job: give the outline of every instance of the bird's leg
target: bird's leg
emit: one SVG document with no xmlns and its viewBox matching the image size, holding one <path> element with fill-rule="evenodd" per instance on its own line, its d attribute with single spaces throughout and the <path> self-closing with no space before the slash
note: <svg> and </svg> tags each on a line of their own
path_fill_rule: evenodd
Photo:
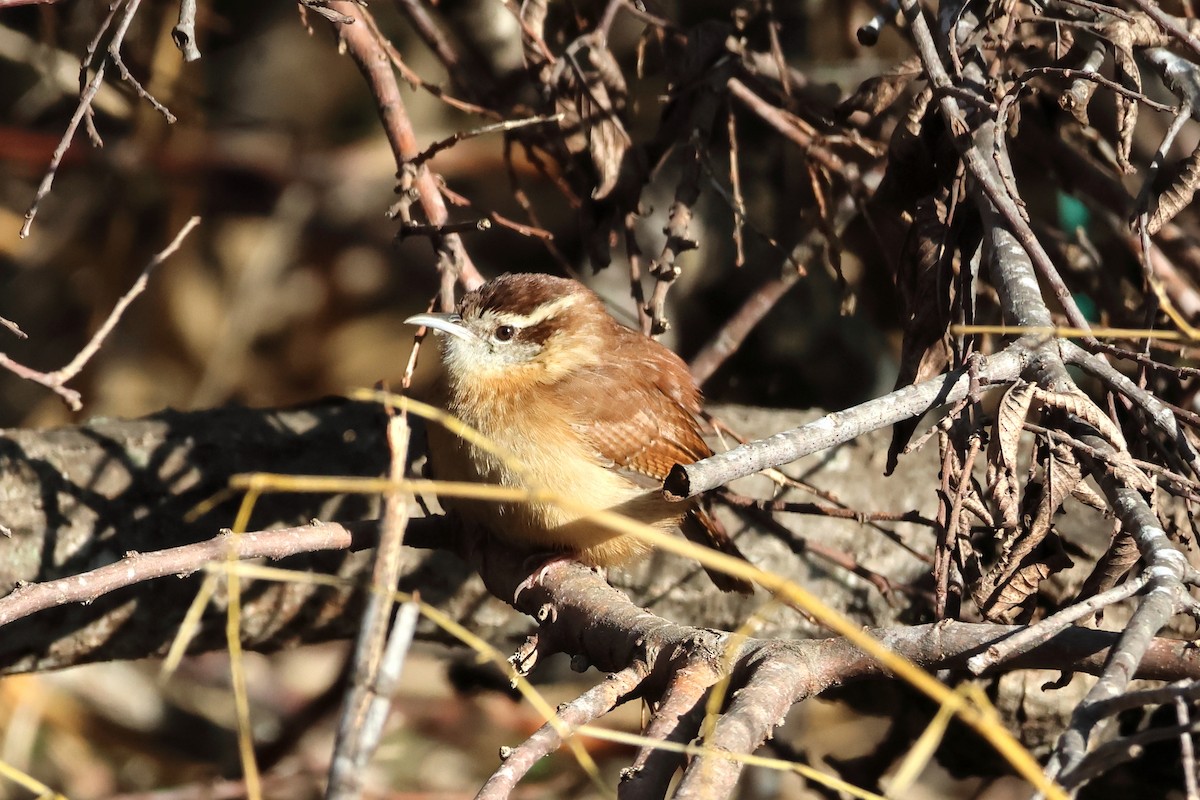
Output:
<svg viewBox="0 0 1200 800">
<path fill-rule="evenodd" d="M 537 586 L 541 586 L 549 573 L 560 565 L 570 563 L 582 563 L 575 554 L 568 552 L 555 551 L 536 553 L 531 555 L 523 561 L 522 571 L 528 571 L 527 577 L 519 583 L 514 593 L 514 603 L 518 600 L 523 592 Z M 595 566 L 588 566 L 603 576 L 603 569 Z"/>
</svg>

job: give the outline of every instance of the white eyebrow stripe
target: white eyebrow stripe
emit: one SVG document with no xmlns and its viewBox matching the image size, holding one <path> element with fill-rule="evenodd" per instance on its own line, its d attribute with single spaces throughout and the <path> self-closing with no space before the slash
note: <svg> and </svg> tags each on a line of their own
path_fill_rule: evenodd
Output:
<svg viewBox="0 0 1200 800">
<path fill-rule="evenodd" d="M 529 314 L 523 315 L 505 312 L 496 314 L 496 318 L 500 323 L 512 325 L 518 328 L 524 328 L 532 326 L 544 321 L 556 315 L 563 310 L 575 304 L 579 299 L 579 295 L 572 293 L 542 305 Z"/>
</svg>

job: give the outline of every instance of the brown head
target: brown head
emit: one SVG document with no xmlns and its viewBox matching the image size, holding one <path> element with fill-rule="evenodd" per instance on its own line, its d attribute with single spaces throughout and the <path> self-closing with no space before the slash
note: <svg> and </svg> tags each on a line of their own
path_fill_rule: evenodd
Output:
<svg viewBox="0 0 1200 800">
<path fill-rule="evenodd" d="M 473 383 L 488 384 L 501 380 L 530 385 L 553 382 L 572 371 L 594 365 L 605 353 L 604 340 L 618 324 L 607 313 L 599 296 L 577 281 L 539 274 L 505 274 L 464 295 L 455 312 L 448 314 L 420 314 L 405 321 L 429 327 L 443 334 L 442 347 L 449 379 L 463 389 Z"/>
</svg>

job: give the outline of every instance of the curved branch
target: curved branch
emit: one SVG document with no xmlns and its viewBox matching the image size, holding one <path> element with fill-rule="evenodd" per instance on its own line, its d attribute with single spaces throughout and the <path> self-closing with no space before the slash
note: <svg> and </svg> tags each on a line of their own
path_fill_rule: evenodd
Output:
<svg viewBox="0 0 1200 800">
<path fill-rule="evenodd" d="M 776 467 L 849 441 L 870 431 L 887 427 L 904 420 L 920 417 L 938 406 L 956 402 L 967 396 L 971 382 L 969 370 L 965 367 L 933 379 L 903 388 L 840 412 L 834 412 L 801 427 L 748 443 L 689 465 L 675 465 L 664 483 L 664 494 L 668 499 L 680 500 L 696 496 L 738 478 L 748 476 L 770 467 Z M 975 369 L 979 380 L 994 383 L 1009 382 L 1016 379 L 1030 363 L 1031 356 L 1021 343 L 1015 343 L 1001 353 L 980 359 Z"/>
<path fill-rule="evenodd" d="M 609 675 L 601 682 L 558 710 L 558 722 L 569 731 L 595 720 L 631 698 L 647 676 L 646 664 L 635 662 L 625 669 Z M 519 746 L 502 752 L 503 763 L 477 793 L 476 800 L 501 800 L 508 797 L 519 782 L 538 761 L 562 745 L 563 738 L 559 727 L 548 722 Z"/>
<path fill-rule="evenodd" d="M 1153 426 L 1163 433 L 1171 443 L 1175 445 L 1177 454 L 1187 463 L 1195 475 L 1200 476 L 1200 456 L 1187 438 L 1172 409 L 1142 387 L 1097 356 L 1070 342 L 1063 342 L 1058 346 L 1066 363 L 1079 367 L 1095 377 L 1142 409 Z"/>
<path fill-rule="evenodd" d="M 746 685 L 738 690 L 717 721 L 712 735 L 706 738 L 703 744 L 719 753 L 752 753 L 766 740 L 772 737 L 775 727 L 780 724 L 795 701 L 791 688 L 806 681 L 797 680 L 798 672 L 794 660 L 760 660 L 746 681 Z M 685 771 L 675 795 L 677 799 L 731 796 L 743 767 L 742 762 L 717 756 L 695 758 Z"/>
<path fill-rule="evenodd" d="M 227 558 L 232 550 L 238 560 L 264 558 L 276 560 L 307 553 L 342 550 L 362 550 L 376 545 L 377 522 L 370 521 L 355 523 L 313 523 L 309 525 L 234 535 L 227 530 L 207 541 L 144 553 L 129 551 L 121 560 L 84 573 L 45 582 L 18 585 L 12 592 L 0 598 L 0 627 L 48 609 L 69 604 L 88 604 L 107 594 L 158 578 L 171 576 L 184 577 L 202 569 L 206 564 Z"/>
<path fill-rule="evenodd" d="M 1103 717 L 1096 713 L 1096 706 L 1123 693 L 1128 687 L 1154 638 L 1180 609 L 1187 594 L 1184 583 L 1189 570 L 1187 558 L 1172 545 L 1162 528 L 1157 516 L 1140 493 L 1126 485 L 1105 464 L 1093 464 L 1093 475 L 1127 533 L 1131 535 L 1140 550 L 1147 580 L 1147 590 L 1124 629 L 1106 664 L 1099 680 L 1073 712 L 1070 725 L 1061 737 L 1047 768 L 1047 774 L 1052 777 L 1069 773 L 1079 767 L 1085 756 L 1092 729 Z M 1113 447 L 1100 436 L 1086 434 L 1079 437 L 1088 445 L 1104 452 L 1111 451 Z"/>
<path fill-rule="evenodd" d="M 438 186 L 438 178 L 425 164 L 415 165 L 423 150 L 419 145 L 386 50 L 372 31 L 372 26 L 368 21 L 370 13 L 363 5 L 346 0 L 337 0 L 328 6 L 345 17 L 346 22 L 329 20 L 370 86 L 401 177 L 402 186 L 410 177 L 413 189 L 431 226 L 442 227 L 449 221 L 449 214 Z M 483 283 L 483 279 L 467 253 L 458 233 L 446 233 L 434 238 L 438 256 L 438 265 L 443 274 L 442 304 L 445 311 L 453 307 L 453 298 L 447 280 L 458 280 L 468 291 Z"/>
</svg>

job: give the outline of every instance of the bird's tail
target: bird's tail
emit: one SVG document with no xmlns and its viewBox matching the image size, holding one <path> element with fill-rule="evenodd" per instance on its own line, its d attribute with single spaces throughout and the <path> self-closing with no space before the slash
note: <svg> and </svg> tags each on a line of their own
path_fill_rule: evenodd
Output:
<svg viewBox="0 0 1200 800">
<path fill-rule="evenodd" d="M 701 508 L 697 507 L 686 514 L 679 527 L 686 538 L 694 543 L 710 547 L 728 555 L 747 560 L 719 521 Z M 740 593 L 746 595 L 753 594 L 754 585 L 743 579 L 705 567 L 705 571 L 717 587 L 723 591 Z"/>
</svg>

